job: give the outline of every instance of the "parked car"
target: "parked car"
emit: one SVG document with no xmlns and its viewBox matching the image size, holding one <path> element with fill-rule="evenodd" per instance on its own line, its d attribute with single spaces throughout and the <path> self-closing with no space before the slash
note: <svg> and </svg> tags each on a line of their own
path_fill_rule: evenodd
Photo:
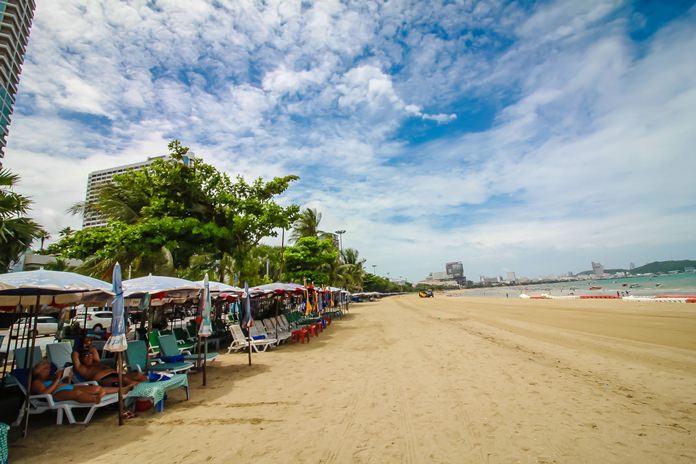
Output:
<svg viewBox="0 0 696 464">
<path fill-rule="evenodd" d="M 87 330 L 100 331 L 110 330 L 112 322 L 113 316 L 111 311 L 103 310 L 87 310 L 86 315 L 84 310 L 78 310 L 77 315 L 71 319 L 71 324 L 77 324 L 82 328 L 86 328 Z"/>
<path fill-rule="evenodd" d="M 36 326 L 38 335 L 52 335 L 56 333 L 58 328 L 58 322 L 56 318 L 49 316 L 38 316 L 31 318 L 23 318 L 16 321 L 11 327 L 11 336 L 14 338 L 20 337 L 24 338 L 28 338 L 29 335 L 34 326 L 34 319 L 36 319 Z"/>
</svg>

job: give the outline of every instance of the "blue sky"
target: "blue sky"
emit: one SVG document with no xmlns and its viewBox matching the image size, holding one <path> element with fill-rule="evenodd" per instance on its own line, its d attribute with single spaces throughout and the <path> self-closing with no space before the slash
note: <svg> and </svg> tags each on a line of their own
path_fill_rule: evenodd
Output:
<svg viewBox="0 0 696 464">
<path fill-rule="evenodd" d="M 467 276 L 516 274 L 534 276 L 589 269 L 592 259 L 613 268 L 665 259 L 696 258 L 696 182 L 692 181 L 696 167 L 696 9 L 693 1 L 420 2 L 380 1 L 279 2 L 166 0 L 120 2 L 74 1 L 38 3 L 4 163 L 23 177 L 18 190 L 34 197 L 34 216 L 54 234 L 64 226 L 80 227 L 80 220 L 63 212 L 83 196 L 88 172 L 164 154 L 168 140 L 177 137 L 205 160 L 230 173 L 249 177 L 297 174 L 302 178 L 282 199 L 321 210 L 324 230 L 345 229 L 344 246 L 355 247 L 380 274 L 419 280 L 453 260 L 462 261 Z"/>
</svg>

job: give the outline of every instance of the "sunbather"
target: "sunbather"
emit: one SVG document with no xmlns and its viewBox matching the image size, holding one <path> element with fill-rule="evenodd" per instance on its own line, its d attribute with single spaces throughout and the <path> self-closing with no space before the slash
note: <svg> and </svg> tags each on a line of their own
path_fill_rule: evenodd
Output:
<svg viewBox="0 0 696 464">
<path fill-rule="evenodd" d="M 94 347 L 88 345 L 79 352 L 75 351 L 72 354 L 73 368 L 80 376 L 87 380 L 92 380 L 96 381 L 107 390 L 108 393 L 117 392 L 119 384 L 118 372 L 111 367 L 101 362 L 98 352 Z M 138 383 L 148 380 L 144 374 L 137 372 L 129 372 L 122 375 L 123 387 L 129 389 Z"/>
<path fill-rule="evenodd" d="M 32 369 L 32 379 L 31 390 L 32 394 L 51 394 L 56 401 L 73 400 L 82 403 L 100 403 L 102 398 L 106 393 L 105 389 L 97 385 L 73 385 L 70 383 L 72 379 L 72 372 L 62 380 L 63 370 L 58 370 L 55 375 L 51 375 L 51 370 L 50 363 L 46 360 L 42 360 Z"/>
</svg>

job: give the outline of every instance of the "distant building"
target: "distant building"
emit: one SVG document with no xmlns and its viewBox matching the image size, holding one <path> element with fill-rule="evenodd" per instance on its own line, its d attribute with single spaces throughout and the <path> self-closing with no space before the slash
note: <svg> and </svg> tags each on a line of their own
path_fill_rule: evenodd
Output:
<svg viewBox="0 0 696 464">
<path fill-rule="evenodd" d="M 7 141 L 7 136 L 19 81 L 19 77 L 24 59 L 35 7 L 35 0 L 0 0 L 0 166 L 1 168 Z"/>
<path fill-rule="evenodd" d="M 456 280 L 456 279 L 464 277 L 463 266 L 461 262 L 450 262 L 446 264 L 446 273 Z"/>
<path fill-rule="evenodd" d="M 629 270 L 633 270 L 635 269 L 635 265 L 632 261 L 629 265 Z"/>
<path fill-rule="evenodd" d="M 514 282 L 517 280 L 515 272 L 507 272 L 506 276 L 507 278 L 505 279 L 509 282 Z"/>
<path fill-rule="evenodd" d="M 601 263 L 597 262 L 592 262 L 592 268 L 594 277 L 599 279 L 603 276 L 604 272 L 604 267 Z"/>
<path fill-rule="evenodd" d="M 480 275 L 480 283 L 483 284 L 491 284 L 500 282 L 498 277 L 487 277 L 482 275 L 481 277 Z"/>
<path fill-rule="evenodd" d="M 33 250 L 27 250 L 18 257 L 17 261 L 13 262 L 10 267 L 10 272 L 16 272 L 37 270 L 51 264 L 57 263 L 58 259 L 52 255 L 45 255 L 35 254 Z M 67 266 L 77 266 L 83 263 L 81 260 L 71 259 L 62 259 L 63 263 Z"/>
<path fill-rule="evenodd" d="M 112 183 L 115 175 L 121 174 L 127 171 L 140 170 L 160 159 L 165 159 L 165 156 L 149 157 L 147 161 L 114 167 L 92 172 L 89 175 L 86 189 L 85 206 L 97 200 L 99 189 L 105 185 Z M 83 218 L 83 229 L 102 227 L 107 226 L 107 220 L 102 214 L 96 211 L 89 211 L 88 209 Z M 184 164 L 187 165 L 191 162 L 191 157 L 184 157 Z"/>
</svg>

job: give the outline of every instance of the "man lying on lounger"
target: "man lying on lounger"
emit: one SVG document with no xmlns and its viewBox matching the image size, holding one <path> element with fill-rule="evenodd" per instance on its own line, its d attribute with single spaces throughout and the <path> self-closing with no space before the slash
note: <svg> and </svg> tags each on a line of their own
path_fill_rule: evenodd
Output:
<svg viewBox="0 0 696 464">
<path fill-rule="evenodd" d="M 73 368 L 81 377 L 87 380 L 95 380 L 109 392 L 111 388 L 118 388 L 118 374 L 116 370 L 101 362 L 98 352 L 89 342 L 85 342 L 85 345 L 79 353 L 75 350 L 72 354 Z M 137 372 L 124 373 L 122 380 L 123 386 L 128 389 L 140 382 L 148 380 L 144 374 Z"/>
</svg>

